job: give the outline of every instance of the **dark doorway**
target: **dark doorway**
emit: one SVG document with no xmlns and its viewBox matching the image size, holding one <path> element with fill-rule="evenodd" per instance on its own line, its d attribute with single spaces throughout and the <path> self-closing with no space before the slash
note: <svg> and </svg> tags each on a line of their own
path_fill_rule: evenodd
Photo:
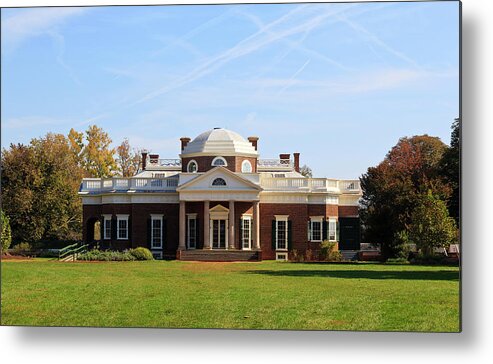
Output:
<svg viewBox="0 0 493 364">
<path fill-rule="evenodd" d="M 339 250 L 360 250 L 360 219 L 357 217 L 339 217 Z"/>
</svg>

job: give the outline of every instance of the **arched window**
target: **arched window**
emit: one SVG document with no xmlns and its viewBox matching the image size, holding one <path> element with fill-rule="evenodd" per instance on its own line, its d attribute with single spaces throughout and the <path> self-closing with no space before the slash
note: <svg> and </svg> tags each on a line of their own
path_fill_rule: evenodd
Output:
<svg viewBox="0 0 493 364">
<path fill-rule="evenodd" d="M 251 173 L 252 171 L 252 167 L 251 163 L 247 160 L 244 160 L 242 163 L 241 169 L 242 173 Z"/>
<path fill-rule="evenodd" d="M 198 169 L 197 162 L 195 160 L 192 160 L 188 163 L 187 167 L 187 171 L 190 173 L 196 173 Z"/>
<path fill-rule="evenodd" d="M 213 166 L 227 166 L 227 164 L 226 160 L 222 157 L 218 157 L 220 156 L 214 158 L 211 164 Z"/>
<path fill-rule="evenodd" d="M 215 178 L 212 183 L 212 186 L 226 186 L 226 181 L 222 178 Z"/>
</svg>

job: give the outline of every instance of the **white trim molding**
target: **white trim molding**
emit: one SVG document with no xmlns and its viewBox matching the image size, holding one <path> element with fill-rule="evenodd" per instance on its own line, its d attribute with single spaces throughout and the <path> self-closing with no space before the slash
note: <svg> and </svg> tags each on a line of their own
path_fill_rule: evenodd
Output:
<svg viewBox="0 0 493 364">
<path fill-rule="evenodd" d="M 129 214 L 118 214 L 116 215 L 117 219 L 117 240 L 129 240 Z M 121 222 L 125 222 L 125 227 L 123 228 L 120 223 Z"/>
<path fill-rule="evenodd" d="M 187 167 L 186 169 L 187 173 L 197 173 L 198 171 L 198 162 L 197 164 L 196 160 L 193 159 L 188 162 Z M 192 164 L 195 164 L 195 170 L 193 171 L 190 170 Z"/>
<path fill-rule="evenodd" d="M 227 162 L 225 158 L 221 156 L 217 156 L 212 160 L 211 165 L 211 166 L 218 167 L 224 167 L 228 166 Z M 221 161 L 223 163 L 219 164 L 216 164 L 217 161 Z"/>
</svg>

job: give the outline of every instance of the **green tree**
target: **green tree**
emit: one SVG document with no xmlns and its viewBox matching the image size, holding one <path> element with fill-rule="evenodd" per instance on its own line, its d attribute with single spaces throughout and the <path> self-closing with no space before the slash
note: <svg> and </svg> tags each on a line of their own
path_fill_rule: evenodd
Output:
<svg viewBox="0 0 493 364">
<path fill-rule="evenodd" d="M 83 172 L 71 151 L 69 139 L 62 135 L 49 133 L 44 138 L 32 139 L 29 145 L 12 145 L 2 153 L 2 201 L 4 209 L 9 216 L 12 230 L 12 241 L 17 242 L 34 242 L 46 240 L 79 239 L 81 235 L 81 221 L 82 209 L 78 191 Z"/>
<path fill-rule="evenodd" d="M 427 255 L 431 255 L 434 248 L 448 248 L 450 244 L 456 242 L 457 238 L 457 231 L 454 219 L 449 215 L 446 203 L 429 192 L 420 197 L 418 206 L 414 210 L 412 216 L 412 221 L 409 232 L 409 239 L 416 244 L 417 248 Z"/>
<path fill-rule="evenodd" d="M 3 210 L 0 210 L 1 238 L 1 249 L 2 253 L 5 253 L 10 246 L 11 244 L 11 232 L 10 221 L 8 217 L 4 212 Z"/>
<path fill-rule="evenodd" d="M 361 216 L 364 229 L 363 239 L 367 242 L 380 244 L 383 258 L 394 258 L 400 256 L 403 245 L 397 235 L 400 231 L 408 231 L 412 220 L 411 216 L 414 209 L 418 204 L 419 196 L 429 190 L 436 196 L 445 201 L 450 196 L 450 189 L 439 173 L 439 165 L 447 146 L 438 138 L 424 135 L 407 138 L 401 138 L 397 144 L 388 153 L 385 158 L 378 166 L 368 168 L 367 173 L 362 175 L 360 179 L 363 192 L 361 207 Z"/>
<path fill-rule="evenodd" d="M 453 121 L 452 127 L 450 147 L 444 153 L 441 163 L 441 172 L 447 182 L 450 186 L 452 191 L 448 204 L 449 213 L 454 219 L 457 225 L 461 224 L 459 220 L 460 212 L 460 147 L 461 143 L 460 138 L 460 119 L 458 118 Z"/>
</svg>

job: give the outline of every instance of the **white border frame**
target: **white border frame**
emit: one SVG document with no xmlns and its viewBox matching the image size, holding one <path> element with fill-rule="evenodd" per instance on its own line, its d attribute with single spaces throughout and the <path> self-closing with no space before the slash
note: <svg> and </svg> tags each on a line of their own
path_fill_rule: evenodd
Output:
<svg viewBox="0 0 493 364">
<path fill-rule="evenodd" d="M 163 247 L 163 218 L 164 214 L 151 214 L 151 243 L 151 250 L 156 249 L 162 249 Z M 160 245 L 158 246 L 153 246 L 154 240 L 154 235 L 153 231 L 154 231 L 153 225 L 153 221 L 160 221 Z"/>
<path fill-rule="evenodd" d="M 111 240 L 112 238 L 112 229 L 113 227 L 111 226 L 112 224 L 112 214 L 103 214 L 103 225 L 102 229 L 103 233 L 103 240 Z M 109 221 L 110 223 L 110 230 L 109 237 L 106 234 L 106 222 Z"/>
<path fill-rule="evenodd" d="M 228 165 L 228 164 L 225 158 L 221 156 L 217 156 L 212 160 L 211 165 L 211 166 L 216 167 L 227 167 Z M 224 163 L 224 165 L 215 165 L 215 162 L 218 160 L 222 160 Z"/>
<path fill-rule="evenodd" d="M 198 173 L 198 164 L 195 159 L 193 159 L 189 161 L 187 165 L 186 172 L 189 173 Z M 193 172 L 191 172 L 189 168 L 192 163 L 194 163 L 196 166 L 196 170 Z"/>
</svg>

